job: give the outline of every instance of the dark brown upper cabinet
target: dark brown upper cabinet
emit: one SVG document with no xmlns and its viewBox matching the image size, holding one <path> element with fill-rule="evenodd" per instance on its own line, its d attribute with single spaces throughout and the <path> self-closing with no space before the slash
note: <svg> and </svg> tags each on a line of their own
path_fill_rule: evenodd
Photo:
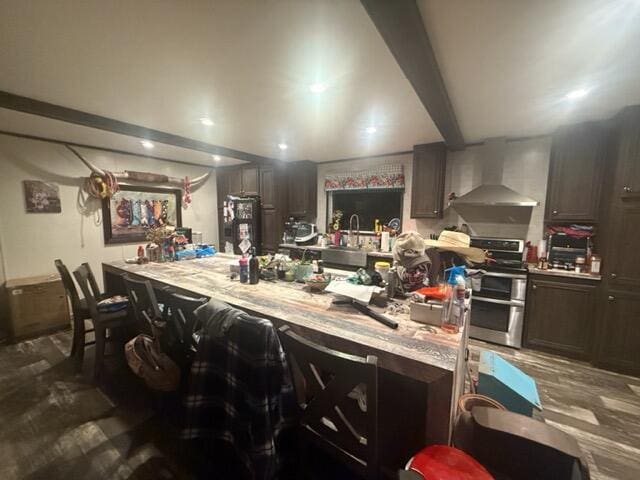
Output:
<svg viewBox="0 0 640 480">
<path fill-rule="evenodd" d="M 613 149 L 617 159 L 618 164 L 614 185 L 614 196 L 629 199 L 640 199 L 640 106 L 633 106 L 625 109 L 617 116 L 614 122 L 613 142 Z"/>
<path fill-rule="evenodd" d="M 241 170 L 241 177 L 242 181 L 241 188 L 241 193 L 245 195 L 260 195 L 259 184 L 259 171 L 257 167 L 243 167 Z"/>
<path fill-rule="evenodd" d="M 277 208 L 276 189 L 281 186 L 276 184 L 276 171 L 275 167 L 270 166 L 268 167 L 264 167 L 260 169 L 260 189 L 262 207 L 266 209 L 273 209 Z M 281 183 L 289 183 L 284 181 Z"/>
<path fill-rule="evenodd" d="M 543 275 L 530 275 L 525 313 L 524 346 L 578 359 L 589 359 L 591 355 L 592 338 L 596 319 L 594 314 L 595 304 L 595 294 L 599 282 L 588 280 L 579 280 L 556 278 Z"/>
<path fill-rule="evenodd" d="M 444 143 L 414 145 L 414 151 L 411 193 L 411 218 L 442 218 L 443 214 L 444 194 L 444 185 L 446 166 L 446 147 Z"/>
<path fill-rule="evenodd" d="M 222 205 L 227 195 L 259 195 L 259 189 L 258 168 L 251 166 L 235 166 L 231 167 L 224 167 L 216 169 L 218 205 Z"/>
<path fill-rule="evenodd" d="M 549 222 L 597 222 L 601 194 L 604 168 L 606 157 L 607 130 L 601 123 L 588 122 L 559 129 L 553 136 L 551 152 L 546 204 L 545 219 Z"/>
<path fill-rule="evenodd" d="M 307 161 L 300 161 L 288 165 L 289 191 L 289 215 L 310 220 L 316 218 L 317 204 L 317 166 L 313 162 Z"/>
</svg>

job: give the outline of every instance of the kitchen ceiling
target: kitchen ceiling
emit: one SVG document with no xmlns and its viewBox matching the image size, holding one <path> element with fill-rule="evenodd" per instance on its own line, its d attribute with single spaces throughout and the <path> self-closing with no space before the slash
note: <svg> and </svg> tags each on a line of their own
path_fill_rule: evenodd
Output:
<svg viewBox="0 0 640 480">
<path fill-rule="evenodd" d="M 3 2 L 0 29 L 0 90 L 95 114 L 271 158 L 325 160 L 408 150 L 414 144 L 442 140 L 440 135 L 359 1 L 218 1 L 162 2 L 147 0 L 119 2 L 56 0 L 28 1 L 12 0 Z M 310 91 L 309 86 L 320 81 L 328 88 L 318 95 Z M 199 121 L 205 116 L 215 123 L 207 127 Z M 285 152 L 278 148 L 279 142 L 289 145 Z M 374 126 L 375 134 L 368 133 L 366 128 Z"/>
<path fill-rule="evenodd" d="M 87 145 L 137 154 L 144 156 L 148 155 L 159 158 L 185 163 L 214 167 L 247 163 L 234 158 L 222 157 L 216 162 L 211 154 L 194 150 L 154 142 L 154 147 L 149 150 L 144 148 L 140 143 L 140 139 L 132 137 L 42 117 L 0 108 L 0 131 L 16 132 L 32 136 L 62 141 L 74 144 Z"/>
<path fill-rule="evenodd" d="M 358 0 L 199 1 L 179 2 L 140 0 L 134 2 L 9 0 L 3 2 L 0 24 L 0 90 L 213 144 L 272 158 L 320 161 L 404 151 L 415 145 L 443 139 Z M 467 143 L 498 136 L 522 136 L 551 133 L 560 124 L 608 117 L 626 105 L 640 103 L 640 1 L 544 0 L 533 2 L 521 0 L 417 0 L 456 115 Z M 0 108 L 0 129 L 144 153 L 137 139 Z M 156 144 L 151 154 L 207 165 L 210 154 Z M 581 99 L 566 99 L 566 93 L 581 88 L 589 92 Z M 212 120 L 214 125 L 202 125 L 203 116 Z"/>
<path fill-rule="evenodd" d="M 640 0 L 417 0 L 462 132 L 467 143 L 502 136 L 514 137 L 550 133 L 559 125 L 609 117 L 625 106 L 640 103 Z M 565 98 L 568 93 L 580 89 L 588 90 L 583 98 Z"/>
</svg>

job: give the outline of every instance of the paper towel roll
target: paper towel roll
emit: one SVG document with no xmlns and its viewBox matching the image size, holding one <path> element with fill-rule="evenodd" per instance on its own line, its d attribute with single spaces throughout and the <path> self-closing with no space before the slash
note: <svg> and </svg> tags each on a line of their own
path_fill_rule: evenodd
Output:
<svg viewBox="0 0 640 480">
<path fill-rule="evenodd" d="M 381 246 L 380 248 L 382 252 L 389 252 L 390 250 L 390 236 L 389 232 L 385 232 L 387 231 L 381 233 Z"/>
</svg>

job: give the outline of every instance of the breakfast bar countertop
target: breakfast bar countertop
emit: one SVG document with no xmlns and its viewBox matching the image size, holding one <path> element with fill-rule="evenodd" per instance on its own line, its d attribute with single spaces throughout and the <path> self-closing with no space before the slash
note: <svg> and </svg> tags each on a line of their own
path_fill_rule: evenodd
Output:
<svg viewBox="0 0 640 480">
<path fill-rule="evenodd" d="M 400 324 L 396 331 L 358 312 L 350 306 L 332 306 L 333 295 L 329 293 L 310 293 L 302 284 L 279 281 L 260 281 L 258 285 L 241 284 L 238 279 L 230 279 L 229 264 L 238 261 L 236 256 L 218 254 L 213 257 L 169 263 L 130 264 L 118 261 L 103 264 L 104 271 L 134 274 L 158 283 L 226 302 L 236 307 L 267 318 L 272 318 L 326 335 L 346 340 L 361 346 L 363 351 L 378 355 L 380 366 L 404 375 L 412 376 L 418 380 L 427 381 L 456 370 L 463 340 L 463 334 L 448 334 L 437 328 L 410 321 L 408 314 L 402 314 L 392 317 Z"/>
<path fill-rule="evenodd" d="M 407 458 L 424 445 L 449 443 L 456 413 L 457 400 L 464 390 L 464 381 L 467 368 L 467 328 L 456 334 L 448 334 L 438 328 L 411 321 L 407 313 L 393 316 L 399 325 L 397 329 L 392 329 L 359 312 L 349 305 L 332 305 L 333 295 L 329 293 L 311 293 L 303 284 L 261 280 L 257 285 L 243 284 L 230 276 L 230 265 L 238 262 L 238 256 L 219 254 L 212 257 L 168 263 L 129 264 L 122 261 L 103 263 L 105 289 L 109 294 L 126 293 L 122 275 L 149 280 L 158 293 L 160 301 L 170 301 L 169 292 L 214 298 L 257 316 L 270 319 L 276 327 L 287 325 L 310 340 L 341 352 L 360 356 L 375 355 L 378 360 L 378 395 L 380 466 L 387 472 L 395 472 L 406 464 Z M 326 270 L 338 276 L 351 272 Z M 388 480 L 396 476 L 384 475 Z"/>
</svg>

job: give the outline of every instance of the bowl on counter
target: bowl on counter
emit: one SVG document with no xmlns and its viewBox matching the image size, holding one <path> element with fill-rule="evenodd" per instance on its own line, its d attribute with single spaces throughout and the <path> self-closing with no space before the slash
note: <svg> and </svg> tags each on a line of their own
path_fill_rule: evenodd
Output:
<svg viewBox="0 0 640 480">
<path fill-rule="evenodd" d="M 305 284 L 311 291 L 320 292 L 324 291 L 331 281 L 332 279 L 330 274 L 314 274 L 307 277 L 303 280 Z"/>
</svg>

